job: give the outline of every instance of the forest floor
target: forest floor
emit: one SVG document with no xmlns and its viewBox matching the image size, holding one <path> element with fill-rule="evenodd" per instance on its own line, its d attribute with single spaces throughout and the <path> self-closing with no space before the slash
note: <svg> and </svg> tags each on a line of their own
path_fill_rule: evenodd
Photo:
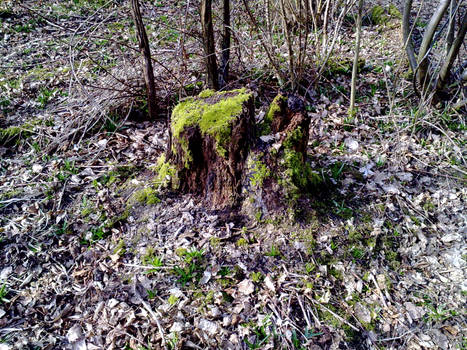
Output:
<svg viewBox="0 0 467 350">
<path fill-rule="evenodd" d="M 466 349 L 467 234 L 466 145 L 466 117 L 451 111 L 426 110 L 418 104 L 405 77 L 407 68 L 400 42 L 399 21 L 363 26 L 362 57 L 365 61 L 358 84 L 358 113 L 355 119 L 347 115 L 353 28 L 345 28 L 336 53 L 349 55 L 324 73 L 310 98 L 311 131 L 308 155 L 312 168 L 333 182 L 333 191 L 324 191 L 313 199 L 314 209 L 294 221 L 244 217 L 240 214 L 205 210 L 200 199 L 188 194 L 160 192 L 151 204 L 131 201 L 154 175 L 154 165 L 168 143 L 166 121 L 142 121 L 140 112 L 128 112 L 131 106 L 141 106 L 141 77 L 132 48 L 136 48 L 128 9 L 96 1 L 65 1 L 2 3 L 0 19 L 0 350 L 11 349 L 376 349 Z M 146 12 L 155 22 L 149 25 L 161 108 L 167 115 L 180 95 L 199 92 L 202 85 L 200 44 L 185 37 L 189 54 L 175 50 L 182 37 L 176 28 L 190 28 L 184 21 L 172 23 L 176 10 L 159 1 Z M 257 96 L 257 115 L 264 114 L 278 89 L 258 72 L 255 61 L 243 60 L 235 68 L 249 73 L 238 78 L 231 88 L 249 84 Z M 196 20 L 196 9 L 186 8 L 185 17 Z M 234 55 L 257 56 L 239 48 Z"/>
</svg>

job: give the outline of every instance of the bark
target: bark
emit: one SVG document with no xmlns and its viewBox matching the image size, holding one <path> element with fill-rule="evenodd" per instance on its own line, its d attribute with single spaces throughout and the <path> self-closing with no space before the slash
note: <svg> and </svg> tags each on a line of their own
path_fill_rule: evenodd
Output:
<svg viewBox="0 0 467 350">
<path fill-rule="evenodd" d="M 410 19 L 413 0 L 406 0 L 404 7 L 402 25 L 404 45 L 406 52 L 408 56 L 410 67 L 414 73 L 418 65 L 413 46 L 411 34 Z"/>
<path fill-rule="evenodd" d="M 430 85 L 431 77 L 430 79 L 429 69 L 430 61 L 428 56 L 430 47 L 431 47 L 434 35 L 439 24 L 447 10 L 450 2 L 450 0 L 442 0 L 440 4 L 436 10 L 427 26 L 423 37 L 418 56 L 418 76 L 417 78 L 419 86 L 422 86 L 423 91 L 426 92 Z"/>
<path fill-rule="evenodd" d="M 199 195 L 205 200 L 206 206 L 212 209 L 222 209 L 235 206 L 239 201 L 246 157 L 254 140 L 255 130 L 254 103 L 252 93 L 248 91 L 235 90 L 233 91 L 210 94 L 206 97 L 200 96 L 184 102 L 174 109 L 171 128 L 173 129 L 172 150 L 166 157 L 178 173 L 179 190 L 186 193 L 193 193 Z M 239 113 L 231 116 L 223 114 L 221 104 L 238 99 Z M 228 123 L 208 126 L 209 122 L 217 123 L 222 117 L 227 117 Z M 197 115 L 195 119 L 188 117 L 194 110 L 202 110 L 201 114 Z"/>
<path fill-rule="evenodd" d="M 447 56 L 441 68 L 437 84 L 437 90 L 439 91 L 444 88 L 445 85 L 453 64 L 458 54 L 466 35 L 467 29 L 467 10 L 463 17 L 461 25 L 459 30 L 457 36 L 452 44 Z"/>
<path fill-rule="evenodd" d="M 220 89 L 219 88 L 218 70 L 215 51 L 215 46 L 213 26 L 212 17 L 212 0 L 202 0 L 201 3 L 200 10 L 203 39 L 204 48 L 206 59 L 207 81 L 209 88 L 216 90 Z"/>
<path fill-rule="evenodd" d="M 307 161 L 307 148 L 309 136 L 310 120 L 305 111 L 302 100 L 295 96 L 286 96 L 279 94 L 272 103 L 265 122 L 271 124 L 270 128 L 261 128 L 269 134 L 261 137 L 248 156 L 245 181 L 243 189 L 245 199 L 243 203 L 242 211 L 251 217 L 272 218 L 283 217 L 287 214 L 293 214 L 302 209 L 310 195 L 321 181 L 319 175 L 313 172 Z"/>
<path fill-rule="evenodd" d="M 220 74 L 221 81 L 220 86 L 221 88 L 225 86 L 228 80 L 229 69 L 230 61 L 230 55 L 231 35 L 231 31 L 230 24 L 231 26 L 230 15 L 230 0 L 223 0 L 223 32 L 222 49 L 222 53 L 221 76 Z"/>
<path fill-rule="evenodd" d="M 358 7 L 357 21 L 356 26 L 357 26 L 356 39 L 355 52 L 353 66 L 352 74 L 351 91 L 351 95 L 349 111 L 350 116 L 355 114 L 355 109 L 356 83 L 358 72 L 358 63 L 360 47 L 361 33 L 362 18 L 363 6 L 363 0 L 359 0 Z"/>
<path fill-rule="evenodd" d="M 148 112 L 151 119 L 156 119 L 157 117 L 156 93 L 155 91 L 154 74 L 151 60 L 151 56 L 148 38 L 146 32 L 140 11 L 139 0 L 131 0 L 131 5 L 132 13 L 136 28 L 136 32 L 138 37 L 140 51 L 142 52 L 144 59 L 144 63 L 143 68 L 144 76 L 147 92 L 147 96 Z"/>
<path fill-rule="evenodd" d="M 449 22 L 447 38 L 446 43 L 446 54 L 448 54 L 454 41 L 456 21 L 455 20 L 457 9 L 457 1 L 455 0 L 451 0 L 451 2 L 449 10 Z"/>
</svg>

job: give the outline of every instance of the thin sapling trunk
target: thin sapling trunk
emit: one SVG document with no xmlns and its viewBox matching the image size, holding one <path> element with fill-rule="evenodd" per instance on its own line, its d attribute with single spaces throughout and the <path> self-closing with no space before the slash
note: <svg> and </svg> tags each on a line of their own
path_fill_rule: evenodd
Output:
<svg viewBox="0 0 467 350">
<path fill-rule="evenodd" d="M 358 7 L 357 19 L 356 28 L 356 41 L 354 58 L 353 65 L 352 75 L 351 88 L 351 94 L 349 112 L 350 117 L 355 115 L 355 106 L 356 86 L 356 82 L 358 75 L 358 63 L 360 47 L 361 35 L 362 14 L 363 10 L 363 0 L 359 0 Z"/>
<path fill-rule="evenodd" d="M 147 92 L 147 98 L 148 112 L 151 119 L 157 119 L 157 111 L 156 98 L 154 78 L 154 74 L 151 60 L 151 56 L 148 38 L 146 32 L 142 19 L 140 8 L 138 0 L 131 0 L 131 5 L 132 13 L 136 28 L 136 32 L 138 37 L 140 51 L 142 52 L 144 59 L 144 63 L 143 68 L 144 76 Z"/>
</svg>

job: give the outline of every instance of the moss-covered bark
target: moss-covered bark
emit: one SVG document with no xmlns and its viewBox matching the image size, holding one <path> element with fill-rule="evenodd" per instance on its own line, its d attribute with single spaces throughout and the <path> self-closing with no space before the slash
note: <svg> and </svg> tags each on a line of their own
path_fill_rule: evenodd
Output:
<svg viewBox="0 0 467 350">
<path fill-rule="evenodd" d="M 313 172 L 310 165 L 307 161 L 307 147 L 309 135 L 309 119 L 303 108 L 291 110 L 288 106 L 290 102 L 288 97 L 280 94 L 272 102 L 263 124 L 269 127 L 268 132 L 273 139 L 267 143 L 259 140 L 255 148 L 250 152 L 247 164 L 245 183 L 243 189 L 245 200 L 243 204 L 244 211 L 252 217 L 271 218 L 283 216 L 287 213 L 293 213 L 298 206 L 299 200 L 308 194 L 321 183 L 321 178 L 318 173 Z"/>
<path fill-rule="evenodd" d="M 203 194 L 210 206 L 221 207 L 235 204 L 239 197 L 244 164 L 255 133 L 253 94 L 245 88 L 231 91 L 217 92 L 210 90 L 205 90 L 196 97 L 190 98 L 180 103 L 173 111 L 171 124 L 172 138 L 172 144 L 166 160 L 174 167 L 179 183 L 179 187 L 182 191 Z"/>
<path fill-rule="evenodd" d="M 173 189 L 199 194 L 205 198 L 208 207 L 219 209 L 242 203 L 243 210 L 252 217 L 272 217 L 283 216 L 286 211 L 293 213 L 299 206 L 300 201 L 321 184 L 321 177 L 313 171 L 307 160 L 307 150 L 310 121 L 302 103 L 298 97 L 279 94 L 272 102 L 267 114 L 259 127 L 259 137 L 256 139 L 253 99 L 252 94 L 244 89 L 224 92 L 204 91 L 197 96 L 181 102 L 173 111 L 171 129 L 173 135 L 171 148 L 164 159 L 159 160 L 156 170 L 158 174 L 156 180 L 157 184 L 166 185 L 169 180 Z"/>
</svg>

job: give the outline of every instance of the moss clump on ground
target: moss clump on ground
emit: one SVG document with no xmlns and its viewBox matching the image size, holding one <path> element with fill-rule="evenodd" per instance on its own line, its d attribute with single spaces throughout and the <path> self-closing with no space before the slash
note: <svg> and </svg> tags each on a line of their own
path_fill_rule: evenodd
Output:
<svg viewBox="0 0 467 350">
<path fill-rule="evenodd" d="M 123 256 L 126 252 L 126 247 L 125 243 L 123 239 L 120 239 L 116 245 L 116 246 L 113 251 L 114 254 L 119 254 L 117 255 Z"/>
<path fill-rule="evenodd" d="M 275 115 L 281 112 L 281 105 L 286 101 L 287 97 L 280 94 L 278 94 L 273 100 L 271 103 L 268 111 L 264 118 L 263 123 L 260 125 L 261 135 L 267 135 L 271 133 L 271 125 Z"/>
<path fill-rule="evenodd" d="M 3 145 L 22 138 L 26 138 L 30 137 L 32 133 L 33 125 L 28 123 L 25 124 L 20 126 L 12 126 L 5 129 L 0 129 L 0 145 Z"/>
<path fill-rule="evenodd" d="M 353 65 L 353 58 L 333 58 L 329 59 L 326 63 L 326 72 L 330 77 L 337 74 L 341 74 L 350 75 L 352 71 Z M 359 58 L 358 63 L 358 70 L 360 71 L 365 67 L 366 62 L 363 58 Z"/>
<path fill-rule="evenodd" d="M 377 5 L 372 8 L 370 16 L 373 23 L 378 25 L 380 24 L 384 24 L 386 23 L 388 19 L 386 15 L 385 11 L 382 6 Z"/>
<path fill-rule="evenodd" d="M 187 146 L 180 138 L 183 131 L 188 127 L 198 125 L 202 134 L 207 134 L 213 137 L 216 142 L 216 150 L 221 156 L 225 157 L 227 153 L 226 149 L 230 140 L 231 132 L 231 122 L 242 113 L 244 103 L 252 97 L 252 93 L 243 88 L 243 89 L 221 92 L 215 92 L 211 90 L 206 90 L 202 92 L 195 98 L 191 98 L 178 104 L 173 111 L 172 118 L 172 133 L 175 140 L 178 140 L 185 152 L 185 166 L 189 168 L 189 164 L 192 160 L 191 156 L 188 152 Z M 177 152 L 173 148 L 172 152 Z"/>
<path fill-rule="evenodd" d="M 388 8 L 388 12 L 391 17 L 391 18 L 402 19 L 402 15 L 398 8 L 393 4 L 390 4 Z"/>
<path fill-rule="evenodd" d="M 166 160 L 165 153 L 159 157 L 156 165 L 154 170 L 157 174 L 154 182 L 156 188 L 163 188 L 171 185 L 173 189 L 177 189 L 179 186 L 178 174 L 175 166 Z"/>
<path fill-rule="evenodd" d="M 395 5 L 391 4 L 386 8 L 381 7 L 383 6 L 374 6 L 371 11 L 370 14 L 370 18 L 372 22 L 376 25 L 383 25 L 387 23 L 392 19 L 401 19 L 402 17 L 401 13 Z"/>
<path fill-rule="evenodd" d="M 152 205 L 160 203 L 160 199 L 158 198 L 157 193 L 155 189 L 151 187 L 147 187 L 143 189 L 136 192 L 135 192 L 131 198 L 130 203 L 139 203 L 143 204 Z"/>
</svg>

